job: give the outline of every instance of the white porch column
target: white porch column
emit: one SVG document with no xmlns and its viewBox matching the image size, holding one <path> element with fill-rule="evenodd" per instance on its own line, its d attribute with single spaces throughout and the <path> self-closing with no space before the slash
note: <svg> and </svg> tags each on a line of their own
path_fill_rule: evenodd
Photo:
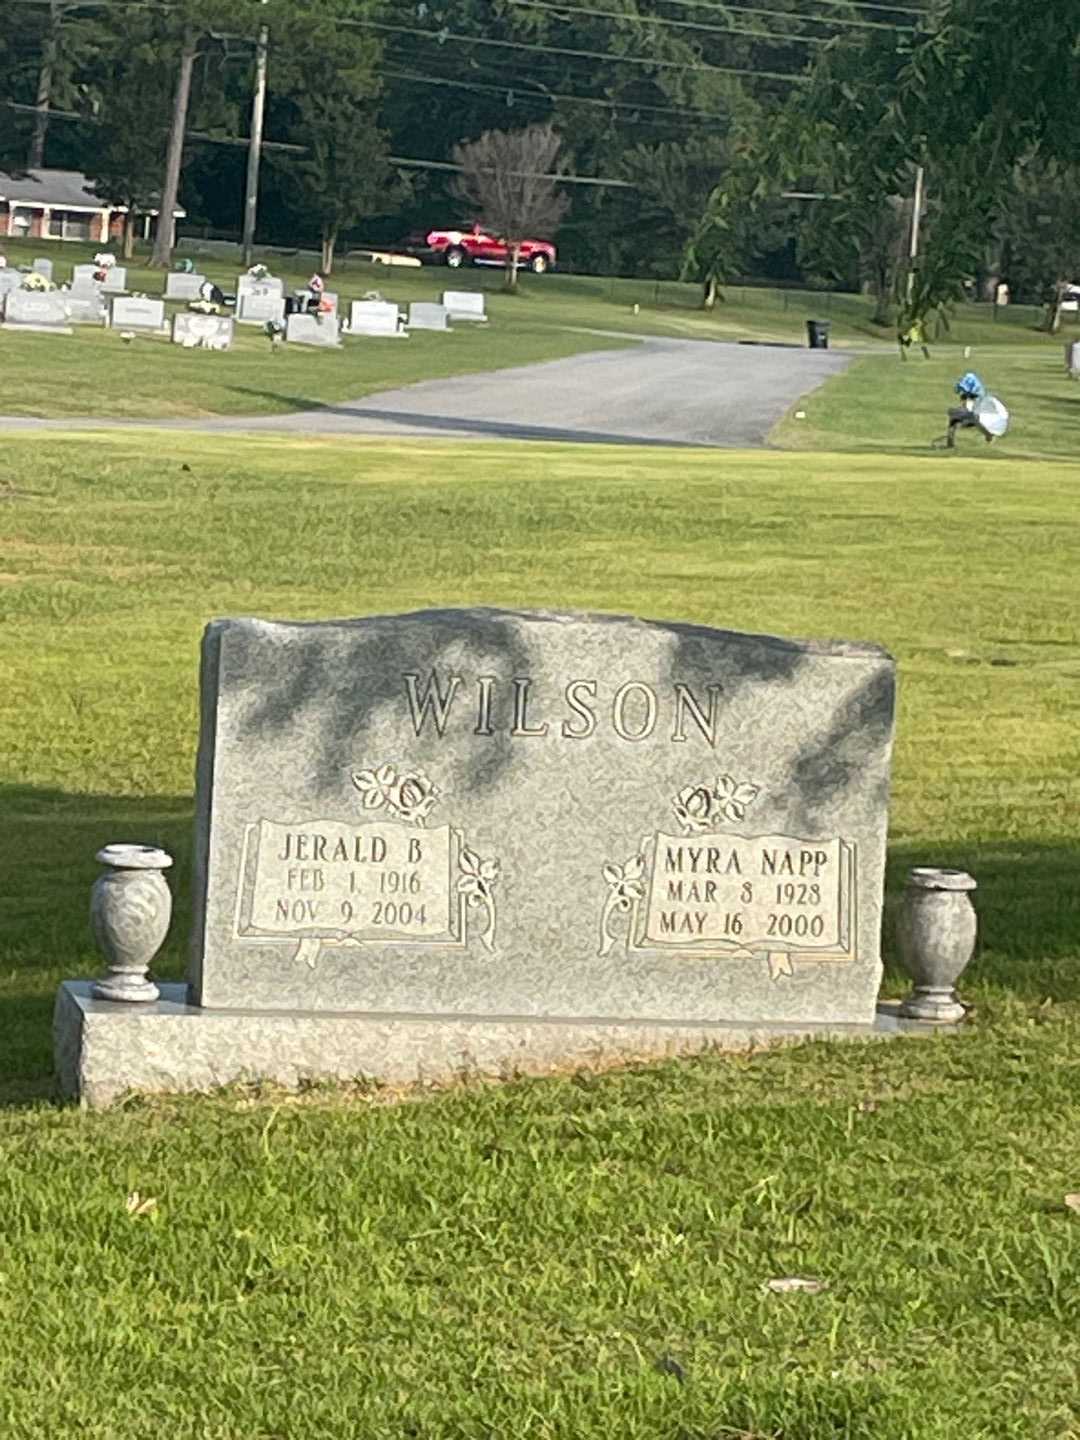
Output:
<svg viewBox="0 0 1080 1440">
<path fill-rule="evenodd" d="M 7 224 L 7 236 L 11 238 L 14 234 L 14 220 L 17 207 L 14 202 L 10 202 L 9 206 Z"/>
<path fill-rule="evenodd" d="M 51 225 L 52 207 L 45 205 L 42 208 L 41 238 L 44 239 L 52 238 L 51 233 Z"/>
<path fill-rule="evenodd" d="M 107 209 L 102 209 L 100 216 L 100 220 L 99 243 L 107 244 L 109 240 L 110 211 Z"/>
</svg>

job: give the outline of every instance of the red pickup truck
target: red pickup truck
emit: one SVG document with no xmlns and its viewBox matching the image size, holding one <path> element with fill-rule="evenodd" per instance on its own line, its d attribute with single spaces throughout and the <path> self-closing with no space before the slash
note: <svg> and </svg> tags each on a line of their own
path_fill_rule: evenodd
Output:
<svg viewBox="0 0 1080 1440">
<path fill-rule="evenodd" d="M 434 229 L 427 233 L 421 243 L 408 246 L 411 250 L 451 268 L 459 268 L 471 264 L 482 264 L 506 267 L 509 259 L 509 246 L 506 240 L 497 238 L 477 222 L 458 229 Z M 533 239 L 521 241 L 519 258 L 521 266 L 541 275 L 556 265 L 556 248 L 550 242 Z"/>
</svg>

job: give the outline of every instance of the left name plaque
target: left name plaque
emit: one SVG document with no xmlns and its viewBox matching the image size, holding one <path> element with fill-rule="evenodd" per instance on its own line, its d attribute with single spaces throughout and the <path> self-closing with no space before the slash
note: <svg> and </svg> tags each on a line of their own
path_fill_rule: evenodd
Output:
<svg viewBox="0 0 1080 1440">
<path fill-rule="evenodd" d="M 449 826 L 419 830 L 392 823 L 348 824 L 323 819 L 290 824 L 264 819 L 247 826 L 242 859 L 235 935 L 237 939 L 300 941 L 455 944 L 460 940 L 456 876 L 460 858 L 460 839 Z"/>
</svg>

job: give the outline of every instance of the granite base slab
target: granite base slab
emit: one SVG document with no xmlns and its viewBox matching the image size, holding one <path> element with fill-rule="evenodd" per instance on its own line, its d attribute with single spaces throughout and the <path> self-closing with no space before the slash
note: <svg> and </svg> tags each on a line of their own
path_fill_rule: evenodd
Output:
<svg viewBox="0 0 1080 1440">
<path fill-rule="evenodd" d="M 955 1032 L 960 1027 L 908 1021 L 898 1015 L 898 1001 L 881 1004 L 874 1023 L 714 1023 L 629 1022 L 606 1018 L 579 1020 L 451 1015 L 331 1014 L 212 1010 L 188 1005 L 186 985 L 163 984 L 159 1002 L 142 1006 L 93 1000 L 89 981 L 69 981 L 60 986 L 54 1013 L 54 1057 L 61 1092 L 88 1108 L 104 1108 L 129 1093 L 155 1094 L 211 1091 L 235 1083 L 270 1082 L 290 1088 L 312 1082 L 369 1080 L 391 1085 L 438 1084 L 468 1077 L 500 1078 L 684 1056 L 707 1051 L 742 1052 L 814 1038 L 865 1040 Z"/>
</svg>

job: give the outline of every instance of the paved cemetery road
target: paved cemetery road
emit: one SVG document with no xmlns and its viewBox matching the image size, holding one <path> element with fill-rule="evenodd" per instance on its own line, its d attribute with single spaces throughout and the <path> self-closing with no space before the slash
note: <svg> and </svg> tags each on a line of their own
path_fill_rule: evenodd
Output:
<svg viewBox="0 0 1080 1440">
<path fill-rule="evenodd" d="M 307 408 L 303 397 L 275 395 L 297 407 L 292 414 L 254 417 L 225 417 L 191 421 L 91 422 L 95 427 L 133 424 L 224 433 L 232 432 L 488 438 L 588 443 L 755 447 L 763 445 L 771 428 L 793 402 L 851 363 L 852 354 L 772 346 L 648 338 L 629 348 L 588 353 L 534 365 L 419 383 L 337 404 Z M 0 418 L 2 428 L 85 428 L 86 420 L 39 421 Z"/>
</svg>

